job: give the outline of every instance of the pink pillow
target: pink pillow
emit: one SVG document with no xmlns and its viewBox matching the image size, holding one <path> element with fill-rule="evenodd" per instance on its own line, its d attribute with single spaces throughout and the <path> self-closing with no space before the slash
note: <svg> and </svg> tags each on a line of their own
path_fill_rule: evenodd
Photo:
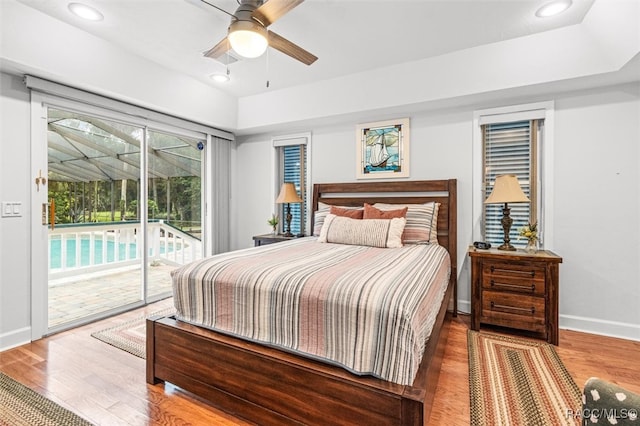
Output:
<svg viewBox="0 0 640 426">
<path fill-rule="evenodd" d="M 403 208 L 395 210 L 381 210 L 369 204 L 365 203 L 364 206 L 364 212 L 363 219 L 384 219 L 401 218 L 405 218 L 408 210 L 408 206 Z"/>
<path fill-rule="evenodd" d="M 337 216 L 346 217 L 354 219 L 363 219 L 364 211 L 361 209 L 349 209 L 337 207 L 332 205 L 330 208 L 330 214 L 333 214 Z"/>
</svg>

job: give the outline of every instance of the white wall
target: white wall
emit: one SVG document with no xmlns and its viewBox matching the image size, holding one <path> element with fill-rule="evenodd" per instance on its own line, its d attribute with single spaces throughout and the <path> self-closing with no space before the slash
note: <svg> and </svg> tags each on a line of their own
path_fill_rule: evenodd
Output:
<svg viewBox="0 0 640 426">
<path fill-rule="evenodd" d="M 638 222 L 640 211 L 639 144 L 640 138 L 640 85 L 634 84 L 585 91 L 548 98 L 556 101 L 555 131 L 554 188 L 555 199 L 551 200 L 555 222 L 554 249 L 565 260 L 561 266 L 560 299 L 561 327 L 620 336 L 640 340 L 640 232 Z M 454 178 L 458 179 L 459 297 L 461 310 L 469 310 L 469 268 L 465 249 L 472 240 L 472 144 L 472 128 L 473 110 L 499 105 L 478 105 L 445 112 L 418 112 L 409 115 L 411 120 L 411 179 L 431 179 Z M 234 222 L 232 230 L 232 248 L 252 246 L 252 235 L 268 232 L 267 220 L 273 210 L 272 187 L 271 136 L 288 133 L 285 128 L 273 133 L 245 136 L 238 139 L 234 159 Z M 355 181 L 355 123 L 336 121 L 335 125 L 304 129 L 312 132 L 312 183 Z M 371 121 L 394 117 L 372 117 Z M 522 99 L 520 103 L 527 103 L 532 99 Z"/>
<path fill-rule="evenodd" d="M 640 90 L 638 85 L 627 85 L 605 90 L 598 90 L 559 99 L 556 103 L 555 222 L 556 250 L 564 258 L 560 279 L 560 302 L 561 324 L 567 327 L 599 333 L 629 337 L 640 340 L 640 142 Z"/>
<path fill-rule="evenodd" d="M 30 225 L 31 221 L 30 198 L 31 190 L 30 165 L 30 113 L 29 94 L 20 79 L 0 72 L 0 201 L 22 201 L 23 213 L 21 217 L 0 218 L 0 350 L 30 340 L 31 308 L 30 290 L 31 286 L 30 273 Z"/>
</svg>

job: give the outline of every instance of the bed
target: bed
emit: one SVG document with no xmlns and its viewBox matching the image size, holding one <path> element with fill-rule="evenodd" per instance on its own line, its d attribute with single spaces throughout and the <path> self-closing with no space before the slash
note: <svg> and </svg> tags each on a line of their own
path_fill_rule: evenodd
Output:
<svg viewBox="0 0 640 426">
<path fill-rule="evenodd" d="M 456 272 L 456 180 L 315 184 L 312 207 L 315 212 L 321 203 L 349 207 L 361 206 L 365 203 L 418 204 L 433 201 L 440 204 L 437 223 L 437 240 L 449 252 L 450 274 L 441 303 L 436 307 L 430 334 L 411 384 L 402 384 L 372 375 L 357 375 L 338 365 L 313 357 L 240 338 L 221 332 L 170 317 L 150 319 L 147 323 L 147 382 L 151 384 L 166 381 L 204 398 L 227 412 L 260 424 L 387 424 L 420 425 L 428 420 L 448 332 L 448 306 L 455 316 L 457 309 Z"/>
</svg>

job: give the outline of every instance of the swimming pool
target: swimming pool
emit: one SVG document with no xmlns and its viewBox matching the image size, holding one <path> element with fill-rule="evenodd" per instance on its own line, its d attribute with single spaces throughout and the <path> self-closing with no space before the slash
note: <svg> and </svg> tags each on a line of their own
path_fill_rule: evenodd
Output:
<svg viewBox="0 0 640 426">
<path fill-rule="evenodd" d="M 65 240 L 66 268 L 90 266 L 90 254 L 91 240 L 87 237 L 80 239 L 80 264 L 76 266 L 76 253 L 77 239 L 71 238 Z M 94 260 L 93 265 L 116 262 L 115 256 L 116 246 L 114 241 L 106 240 L 106 253 L 104 252 L 102 239 L 96 238 L 94 241 Z M 50 269 L 62 269 L 62 245 L 61 236 L 51 236 L 49 242 L 49 247 Z M 129 259 L 135 259 L 137 250 L 135 243 L 124 243 L 120 242 L 118 249 L 118 257 L 117 261 L 123 261 L 127 258 L 126 255 L 127 245 L 129 252 Z"/>
</svg>

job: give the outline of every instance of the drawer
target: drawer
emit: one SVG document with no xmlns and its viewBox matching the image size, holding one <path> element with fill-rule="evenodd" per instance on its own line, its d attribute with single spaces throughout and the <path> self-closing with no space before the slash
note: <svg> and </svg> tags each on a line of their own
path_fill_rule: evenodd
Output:
<svg viewBox="0 0 640 426">
<path fill-rule="evenodd" d="M 481 322 L 496 325 L 521 329 L 538 332 L 545 332 L 545 297 L 528 296 L 512 293 L 484 290 L 482 293 L 482 305 Z"/>
<path fill-rule="evenodd" d="M 482 275 L 482 284 L 483 288 L 497 291 L 510 291 L 525 294 L 544 295 L 546 290 L 545 283 L 545 269 L 543 266 L 527 264 L 487 262 L 483 264 Z"/>
<path fill-rule="evenodd" d="M 489 274 L 483 274 L 482 281 L 483 289 L 498 291 L 515 292 L 520 294 L 541 295 L 541 296 L 545 294 L 545 283 L 544 279 L 536 278 L 526 278 L 519 276 L 513 276 Z"/>
</svg>

